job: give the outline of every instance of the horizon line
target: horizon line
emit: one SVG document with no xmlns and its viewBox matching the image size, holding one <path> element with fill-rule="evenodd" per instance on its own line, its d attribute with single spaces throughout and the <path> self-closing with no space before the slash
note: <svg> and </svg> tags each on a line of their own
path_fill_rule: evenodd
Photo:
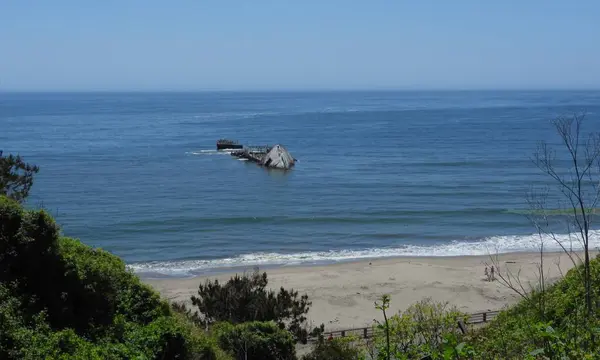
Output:
<svg viewBox="0 0 600 360">
<path fill-rule="evenodd" d="M 291 88 L 255 89 L 120 89 L 56 89 L 52 90 L 48 89 L 0 89 L 0 94 L 19 93 L 30 94 L 53 93 L 74 94 L 79 93 L 83 94 L 88 93 L 298 93 L 353 92 L 518 92 L 524 92 L 533 91 L 537 92 L 576 91 L 600 91 L 600 87 L 572 87 L 540 88 L 532 87 L 530 88 L 383 88 L 325 88 L 321 89 L 317 88 L 311 88 L 295 89 Z"/>
</svg>

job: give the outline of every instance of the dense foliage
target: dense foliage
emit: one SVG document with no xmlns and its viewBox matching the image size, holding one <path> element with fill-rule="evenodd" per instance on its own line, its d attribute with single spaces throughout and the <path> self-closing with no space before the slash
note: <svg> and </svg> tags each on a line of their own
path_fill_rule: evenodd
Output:
<svg viewBox="0 0 600 360">
<path fill-rule="evenodd" d="M 297 291 L 280 288 L 279 292 L 267 289 L 268 280 L 266 273 L 259 273 L 257 269 L 252 275 L 236 275 L 223 285 L 216 281 L 207 280 L 205 284 L 200 284 L 197 296 L 192 296 L 191 301 L 198 309 L 199 321 L 206 325 L 216 322 L 229 322 L 235 324 L 256 321 L 274 321 L 282 328 L 287 328 L 294 335 L 296 339 L 302 342 L 306 341 L 308 334 L 306 327 L 306 315 L 311 304 L 307 295 L 299 296 Z"/>
<path fill-rule="evenodd" d="M 539 358 L 560 359 L 564 358 L 575 359 L 595 358 L 600 352 L 600 324 L 597 305 L 591 315 L 587 312 L 584 282 L 582 280 L 583 264 L 570 270 L 565 277 L 542 292 L 538 291 L 512 308 L 503 312 L 487 327 L 474 335 L 473 344 L 482 359 L 494 359 L 499 357 L 505 359 L 535 359 Z M 600 258 L 590 260 L 592 291 L 591 297 L 596 305 L 600 300 Z"/>
<path fill-rule="evenodd" d="M 211 331 L 218 342 L 221 348 L 233 355 L 235 359 L 243 360 L 250 359 L 273 360 L 292 360 L 296 359 L 295 350 L 295 342 L 290 332 L 280 328 L 278 325 L 272 322 L 248 322 L 235 325 L 228 323 L 220 323 L 216 324 L 212 327 Z"/>
<path fill-rule="evenodd" d="M 322 336 L 319 336 L 316 343 L 313 347 L 312 351 L 302 357 L 302 360 L 362 360 L 367 358 L 365 350 L 360 344 L 360 340 L 353 337 L 338 338 L 332 339 L 326 339 Z"/>
<path fill-rule="evenodd" d="M 399 359 L 408 359 L 419 358 L 427 353 L 434 358 L 438 358 L 446 351 L 448 339 L 455 339 L 460 336 L 457 325 L 459 321 L 466 321 L 467 315 L 462 313 L 447 303 L 434 302 L 429 297 L 417 303 L 412 305 L 406 310 L 390 317 L 387 322 L 378 324 L 375 328 L 375 346 L 379 354 L 385 355 L 388 351 L 386 333 L 388 333 L 390 341 L 390 358 Z"/>
<path fill-rule="evenodd" d="M 104 251 L 90 248 L 73 239 L 60 237 L 58 227 L 45 211 L 28 211 L 12 200 L 0 195 L 0 285 L 0 359 L 129 359 L 133 358 L 152 359 L 216 359 L 220 353 L 219 349 L 182 317 L 176 316 L 154 291 L 127 270 L 120 259 Z"/>
<path fill-rule="evenodd" d="M 33 177 L 39 170 L 38 166 L 26 163 L 20 156 L 8 155 L 3 157 L 3 153 L 0 149 L 0 194 L 8 197 L 16 201 L 22 202 L 28 195 L 33 183 Z"/>
</svg>

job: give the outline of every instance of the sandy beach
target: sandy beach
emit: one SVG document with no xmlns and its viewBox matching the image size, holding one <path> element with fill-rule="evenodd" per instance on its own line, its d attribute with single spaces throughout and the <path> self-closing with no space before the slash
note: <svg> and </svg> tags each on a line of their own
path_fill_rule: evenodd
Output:
<svg viewBox="0 0 600 360">
<path fill-rule="evenodd" d="M 383 294 L 391 294 L 391 311 L 397 312 L 426 297 L 439 301 L 447 301 L 466 313 L 499 309 L 516 302 L 519 298 L 513 291 L 501 285 L 499 281 L 488 282 L 484 274 L 485 266 L 490 263 L 490 256 L 462 256 L 458 257 L 426 257 L 379 259 L 310 267 L 288 267 L 268 270 L 269 285 L 273 288 L 292 288 L 308 295 L 313 304 L 309 313 L 309 321 L 315 326 L 322 323 L 330 330 L 366 326 L 380 316 L 374 307 L 374 302 Z M 169 300 L 190 302 L 190 296 L 196 293 L 199 284 L 209 278 L 215 278 L 225 282 L 234 274 L 230 272 L 208 277 L 199 277 L 183 279 L 143 279 Z M 499 255 L 498 260 L 502 270 L 521 271 L 521 278 L 526 282 L 535 282 L 538 275 L 539 253 L 512 253 Z M 573 266 L 565 253 L 548 253 L 543 256 L 546 278 L 550 281 L 555 280 Z"/>
</svg>

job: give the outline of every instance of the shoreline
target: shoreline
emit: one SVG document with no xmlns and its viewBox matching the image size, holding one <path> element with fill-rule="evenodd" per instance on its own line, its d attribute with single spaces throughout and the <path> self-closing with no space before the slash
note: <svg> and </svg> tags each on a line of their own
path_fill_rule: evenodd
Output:
<svg viewBox="0 0 600 360">
<path fill-rule="evenodd" d="M 204 268 L 195 270 L 186 275 L 179 275 L 148 271 L 141 271 L 132 269 L 136 275 L 145 281 L 172 280 L 181 280 L 197 278 L 212 278 L 227 275 L 241 274 L 245 272 L 251 272 L 256 268 L 269 274 L 273 271 L 299 270 L 309 268 L 330 268 L 349 265 L 373 262 L 392 262 L 407 261 L 430 260 L 434 261 L 438 260 L 453 259 L 479 259 L 490 261 L 490 256 L 496 257 L 497 256 L 502 257 L 512 255 L 539 256 L 539 252 L 530 250 L 502 252 L 491 255 L 422 255 L 406 255 L 373 257 L 353 258 L 338 260 L 323 260 L 300 262 L 292 264 L 274 263 L 225 266 L 218 266 L 210 268 Z M 545 256 L 556 254 L 565 254 L 560 250 L 544 251 Z M 578 249 L 571 252 L 579 254 L 583 252 Z M 590 250 L 591 254 L 595 250 Z M 126 265 L 130 267 L 131 263 Z"/>
<path fill-rule="evenodd" d="M 322 265 L 300 265 L 265 268 L 259 266 L 259 270 L 267 272 L 270 288 L 277 289 L 282 286 L 288 289 L 292 288 L 302 294 L 306 293 L 313 304 L 308 315 L 310 328 L 323 323 L 328 330 L 368 326 L 380 315 L 374 307 L 374 302 L 383 294 L 391 294 L 390 313 L 395 313 L 426 297 L 457 306 L 459 310 L 469 313 L 499 309 L 517 302 L 520 298 L 513 291 L 501 285 L 498 281 L 490 282 L 485 279 L 484 271 L 486 264 L 490 264 L 490 255 L 468 255 L 464 256 L 435 256 L 365 259 Z M 144 282 L 152 286 L 170 301 L 181 301 L 191 305 L 190 296 L 196 293 L 199 284 L 208 279 L 216 279 L 225 283 L 232 275 L 250 271 L 256 266 L 248 266 L 225 271 L 184 278 L 179 277 L 155 278 L 140 276 Z M 540 252 L 515 252 L 493 255 L 499 262 L 501 271 L 509 270 L 515 272 L 520 269 L 524 282 L 535 281 L 537 265 L 539 261 Z M 547 280 L 553 282 L 573 266 L 565 252 L 544 252 L 544 268 Z"/>
<path fill-rule="evenodd" d="M 198 258 L 193 256 L 159 260 L 142 260 L 128 263 L 128 267 L 141 277 L 148 278 L 187 278 L 197 276 L 211 276 L 229 272 L 234 272 L 258 266 L 265 269 L 274 269 L 290 267 L 310 267 L 386 259 L 439 258 L 470 256 L 482 256 L 486 257 L 492 254 L 529 253 L 536 253 L 540 238 L 538 233 L 527 235 L 510 235 L 494 236 L 477 240 L 454 241 L 424 245 L 403 245 L 395 247 L 377 247 L 357 249 L 317 250 L 297 250 L 289 252 L 273 250 L 264 252 L 257 249 L 249 248 L 224 257 L 214 257 Z M 581 245 L 576 242 L 577 234 L 558 234 L 558 240 L 569 246 L 574 245 L 573 251 L 582 251 Z M 553 238 L 543 235 L 546 253 L 563 251 Z M 600 229 L 591 231 L 590 249 L 600 248 Z"/>
</svg>

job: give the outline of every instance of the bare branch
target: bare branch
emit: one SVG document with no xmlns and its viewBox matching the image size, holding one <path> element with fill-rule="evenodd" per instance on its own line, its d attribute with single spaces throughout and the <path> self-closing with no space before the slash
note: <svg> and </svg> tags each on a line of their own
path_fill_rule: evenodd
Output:
<svg viewBox="0 0 600 360">
<path fill-rule="evenodd" d="M 582 141 L 582 125 L 586 114 L 575 114 L 571 117 L 560 117 L 553 121 L 556 130 L 566 150 L 566 154 L 571 165 L 568 169 L 555 166 L 557 158 L 556 153 L 544 142 L 540 142 L 534 156 L 534 162 L 537 167 L 556 182 L 561 194 L 568 200 L 572 222 L 577 228 L 583 248 L 584 261 L 582 279 L 585 287 L 586 307 L 588 316 L 592 313 L 591 292 L 591 279 L 589 249 L 591 224 L 596 211 L 596 206 L 600 200 L 600 134 L 596 133 L 590 134 L 585 141 Z M 530 218 L 540 232 L 551 228 L 545 211 L 542 211 L 543 217 L 543 223 L 534 217 Z M 568 254 L 572 262 L 576 265 L 571 251 L 567 251 L 564 245 L 552 232 L 551 236 L 566 254 Z M 538 210 L 545 209 L 544 202 L 536 202 L 528 199 L 531 208 Z M 569 222 L 567 222 L 569 241 L 572 236 Z M 566 176 L 560 174 L 566 172 Z M 583 156 L 579 155 L 583 152 Z"/>
<path fill-rule="evenodd" d="M 506 287 L 514 292 L 522 298 L 529 301 L 529 294 L 524 288 L 520 280 L 520 268 L 517 274 L 514 274 L 509 268 L 503 269 L 500 265 L 500 263 L 497 252 L 495 258 L 491 255 L 489 255 L 491 263 L 485 263 L 486 266 L 490 267 L 494 267 L 498 270 L 495 273 L 500 284 Z"/>
<path fill-rule="evenodd" d="M 543 242 L 543 235 L 549 236 L 567 255 L 575 267 L 577 264 L 573 256 L 572 251 L 567 250 L 565 246 L 561 240 L 559 240 L 554 232 L 550 230 L 550 226 L 549 215 L 546 208 L 546 204 L 549 191 L 547 187 L 541 192 L 536 192 L 532 189 L 526 194 L 526 199 L 530 209 L 530 212 L 527 217 L 536 229 L 541 242 Z M 576 257 L 580 256 L 576 253 L 574 253 Z M 567 233 L 571 236 L 570 231 Z"/>
</svg>

